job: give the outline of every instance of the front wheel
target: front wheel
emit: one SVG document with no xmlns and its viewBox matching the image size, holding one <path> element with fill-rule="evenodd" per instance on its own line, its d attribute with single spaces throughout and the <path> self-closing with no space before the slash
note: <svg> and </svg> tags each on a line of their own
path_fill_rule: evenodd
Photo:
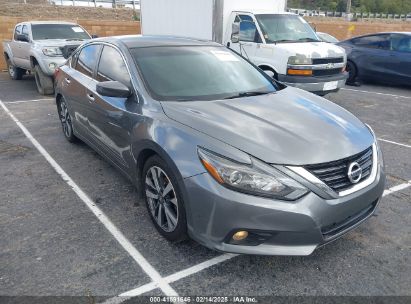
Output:
<svg viewBox="0 0 411 304">
<path fill-rule="evenodd" d="M 353 62 L 349 61 L 348 60 L 346 69 L 349 74 L 349 76 L 347 80 L 347 84 L 350 84 L 355 83 L 356 80 L 358 75 L 358 71 L 357 68 Z"/>
<path fill-rule="evenodd" d="M 171 170 L 163 160 L 157 156 L 153 156 L 146 161 L 143 171 L 143 193 L 148 211 L 153 222 L 156 228 L 167 240 L 175 242 L 181 241 L 187 238 L 187 228 L 185 212 L 182 196 L 177 183 L 177 179 Z"/>
<path fill-rule="evenodd" d="M 11 79 L 16 80 L 21 80 L 26 71 L 13 65 L 10 59 L 8 57 L 6 60 L 8 71 L 8 73 Z"/>
<path fill-rule="evenodd" d="M 34 74 L 37 88 L 38 92 L 42 95 L 50 95 L 54 94 L 54 88 L 53 81 L 52 77 L 49 76 L 45 74 L 42 70 L 39 65 L 35 65 L 34 70 Z"/>
<path fill-rule="evenodd" d="M 72 121 L 65 99 L 61 97 L 57 105 L 58 112 L 64 135 L 67 140 L 72 143 L 76 141 L 77 141 L 77 137 L 74 135 L 73 130 Z"/>
</svg>

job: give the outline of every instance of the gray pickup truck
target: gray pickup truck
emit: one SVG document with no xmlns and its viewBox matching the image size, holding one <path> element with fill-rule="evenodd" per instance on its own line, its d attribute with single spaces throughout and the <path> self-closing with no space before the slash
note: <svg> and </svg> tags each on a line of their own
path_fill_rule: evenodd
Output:
<svg viewBox="0 0 411 304">
<path fill-rule="evenodd" d="M 15 80 L 21 80 L 28 70 L 34 74 L 39 93 L 43 95 L 54 94 L 53 74 L 56 68 L 64 63 L 69 54 L 77 48 L 83 41 L 92 39 L 88 32 L 78 24 L 66 22 L 48 21 L 41 21 L 39 22 L 25 22 L 17 24 L 15 28 L 12 41 L 3 41 L 4 56 L 6 60 L 10 77 Z"/>
</svg>

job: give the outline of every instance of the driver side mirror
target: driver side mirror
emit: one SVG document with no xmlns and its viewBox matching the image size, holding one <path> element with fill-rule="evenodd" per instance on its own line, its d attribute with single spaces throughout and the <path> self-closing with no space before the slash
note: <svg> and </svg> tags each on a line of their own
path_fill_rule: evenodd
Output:
<svg viewBox="0 0 411 304">
<path fill-rule="evenodd" d="M 27 35 L 23 34 L 18 34 L 16 38 L 18 38 L 15 40 L 25 42 L 29 42 L 29 37 Z"/>
<path fill-rule="evenodd" d="M 238 43 L 239 41 L 240 25 L 239 23 L 233 23 L 232 25 L 231 42 L 234 43 Z"/>
<path fill-rule="evenodd" d="M 96 87 L 97 93 L 103 96 L 109 97 L 126 98 L 130 96 L 131 95 L 131 91 L 128 87 L 121 83 L 117 81 L 108 81 L 104 82 L 98 83 Z"/>
</svg>

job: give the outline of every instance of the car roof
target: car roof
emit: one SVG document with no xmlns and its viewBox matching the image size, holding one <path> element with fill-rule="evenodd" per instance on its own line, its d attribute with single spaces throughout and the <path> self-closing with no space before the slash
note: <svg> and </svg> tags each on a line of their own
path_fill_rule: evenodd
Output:
<svg viewBox="0 0 411 304">
<path fill-rule="evenodd" d="M 402 32 L 399 31 L 395 32 L 383 32 L 371 33 L 358 36 L 350 38 L 351 39 L 347 39 L 349 40 L 362 37 L 372 36 L 376 35 L 391 34 L 400 34 L 411 35 L 411 32 Z"/>
<path fill-rule="evenodd" d="M 21 24 L 23 23 L 36 24 L 34 25 L 41 24 L 60 24 L 75 25 L 79 25 L 77 24 L 72 22 L 56 21 L 28 21 L 26 22 L 21 22 Z"/>
<path fill-rule="evenodd" d="M 210 41 L 184 37 L 162 36 L 138 35 L 128 35 L 124 36 L 117 36 L 107 37 L 95 39 L 93 41 L 107 42 L 116 44 L 122 43 L 128 48 L 152 47 L 157 46 L 220 46 L 222 45 L 215 42 Z"/>
</svg>

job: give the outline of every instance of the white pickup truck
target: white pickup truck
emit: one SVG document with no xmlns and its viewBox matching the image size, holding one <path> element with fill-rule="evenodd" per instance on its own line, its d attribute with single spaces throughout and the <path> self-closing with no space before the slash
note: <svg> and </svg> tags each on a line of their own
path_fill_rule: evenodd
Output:
<svg viewBox="0 0 411 304">
<path fill-rule="evenodd" d="M 26 71 L 33 71 L 35 78 L 37 87 L 40 94 L 45 95 L 54 94 L 53 75 L 56 68 L 65 62 L 65 58 L 85 40 L 91 39 L 91 37 L 84 28 L 77 24 L 68 22 L 46 21 L 34 22 L 25 22 L 17 24 L 15 27 L 12 40 L 3 42 L 4 56 L 7 64 L 10 77 L 15 80 L 21 80 Z"/>
<path fill-rule="evenodd" d="M 215 41 L 225 45 L 236 51 L 276 79 L 290 85 L 321 95 L 337 91 L 344 85 L 348 76 L 345 70 L 347 60 L 345 52 L 341 47 L 321 41 L 313 29 L 301 16 L 285 12 L 285 0 L 141 0 L 142 35 L 165 35 L 189 37 Z"/>
</svg>

